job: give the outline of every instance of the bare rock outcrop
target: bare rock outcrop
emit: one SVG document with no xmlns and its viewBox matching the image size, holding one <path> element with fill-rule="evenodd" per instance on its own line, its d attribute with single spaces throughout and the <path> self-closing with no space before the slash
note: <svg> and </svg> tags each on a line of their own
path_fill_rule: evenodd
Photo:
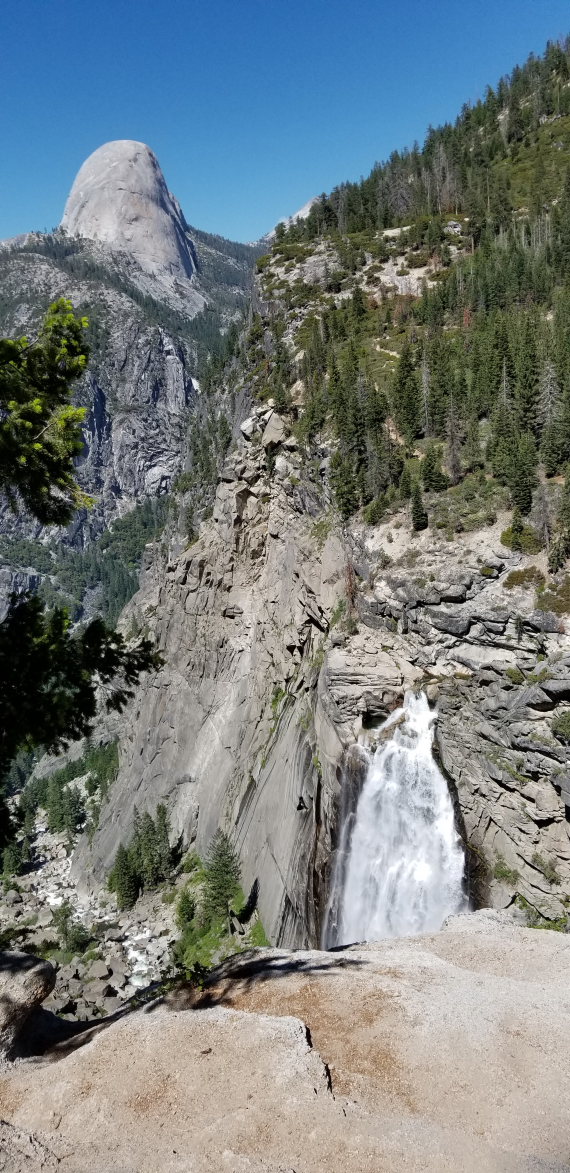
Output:
<svg viewBox="0 0 570 1173">
<path fill-rule="evenodd" d="M 256 951 L 226 962 L 203 991 L 180 987 L 164 999 L 87 1034 L 83 1047 L 52 1052 L 49 1063 L 20 1064 L 4 1072 L 0 1087 L 0 1111 L 11 1147 L 10 1173 L 34 1173 L 59 1161 L 71 1173 L 95 1167 L 103 1173 L 210 1172 L 251 1173 L 393 1172 L 426 1173 L 476 1169 L 484 1173 L 563 1173 L 570 1148 L 568 1049 L 570 1045 L 570 940 L 565 935 L 519 928 L 501 913 L 454 918 L 443 933 L 327 952 Z"/>
</svg>

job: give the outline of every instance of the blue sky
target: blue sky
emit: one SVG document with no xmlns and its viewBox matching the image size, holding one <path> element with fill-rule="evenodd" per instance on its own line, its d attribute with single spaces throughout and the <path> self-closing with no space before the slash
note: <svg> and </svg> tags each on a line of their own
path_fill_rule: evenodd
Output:
<svg viewBox="0 0 570 1173">
<path fill-rule="evenodd" d="M 485 86 L 552 40 L 570 31 L 569 0 L 297 0 L 75 0 L 19 0 L 3 7 L 0 29 L 0 126 L 2 142 L 2 176 L 0 182 L 0 239 L 31 229 L 51 228 L 59 221 L 70 185 L 83 159 L 106 140 L 129 137 L 147 142 L 157 154 L 166 178 L 191 224 L 239 240 L 253 240 L 313 196 L 345 179 L 356 179 L 393 150 L 423 139 L 427 127 L 455 117 L 464 102 L 483 95 Z"/>
</svg>

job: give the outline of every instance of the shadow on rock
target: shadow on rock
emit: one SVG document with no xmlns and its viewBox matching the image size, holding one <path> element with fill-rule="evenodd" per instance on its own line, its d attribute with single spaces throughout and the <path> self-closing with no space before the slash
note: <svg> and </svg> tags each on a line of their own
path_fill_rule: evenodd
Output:
<svg viewBox="0 0 570 1173">
<path fill-rule="evenodd" d="M 205 1009 L 231 1002 L 236 993 L 243 995 L 256 986 L 274 980 L 283 979 L 292 975 L 305 976 L 328 974 L 332 976 L 348 969 L 356 969 L 368 964 L 364 959 L 342 956 L 340 949 L 333 959 L 328 954 L 313 952 L 287 952 L 253 949 L 231 957 L 207 974 L 199 986 L 191 982 L 182 982 L 176 985 L 162 1001 L 172 1010 L 195 1009 Z M 158 1003 L 147 1006 L 147 1011 L 152 1011 Z"/>
</svg>

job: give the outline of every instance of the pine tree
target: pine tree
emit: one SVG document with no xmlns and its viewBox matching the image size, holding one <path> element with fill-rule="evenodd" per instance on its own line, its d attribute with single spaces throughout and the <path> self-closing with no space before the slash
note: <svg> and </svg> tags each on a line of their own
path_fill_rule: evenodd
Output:
<svg viewBox="0 0 570 1173">
<path fill-rule="evenodd" d="M 459 420 L 455 408 L 453 397 L 451 397 L 449 407 L 446 425 L 446 435 L 447 439 L 446 450 L 446 463 L 449 474 L 450 481 L 452 485 L 457 485 L 462 476 L 462 469 L 460 453 L 460 445 Z"/>
<path fill-rule="evenodd" d="M 144 889 L 154 888 L 158 883 L 160 878 L 160 866 L 158 857 L 156 828 L 150 812 L 145 811 L 141 818 L 140 839 L 141 878 Z"/>
<path fill-rule="evenodd" d="M 517 357 L 516 396 L 517 418 L 519 428 L 524 432 L 537 432 L 539 424 L 537 411 L 538 399 L 538 381 L 537 326 L 534 318 L 528 313 L 523 319 L 520 333 Z"/>
<path fill-rule="evenodd" d="M 551 359 L 547 359 L 543 364 L 541 369 L 539 385 L 538 416 L 542 428 L 551 424 L 555 424 L 559 417 L 561 402 L 561 394 L 554 364 Z"/>
<path fill-rule="evenodd" d="M 358 507 L 359 503 L 356 479 L 352 462 L 349 457 L 343 457 L 340 452 L 336 450 L 331 459 L 331 482 L 336 504 L 342 517 L 345 521 Z"/>
<path fill-rule="evenodd" d="M 542 430 L 541 445 L 541 454 L 547 476 L 552 476 L 558 472 L 565 459 L 570 455 L 568 440 L 569 435 L 566 416 L 554 363 L 549 358 L 543 365 L 541 372 L 538 411 Z"/>
<path fill-rule="evenodd" d="M 356 286 L 353 293 L 351 304 L 351 316 L 357 328 L 358 328 L 362 320 L 366 315 L 366 306 L 363 293 L 360 286 Z"/>
<path fill-rule="evenodd" d="M 565 479 L 560 499 L 557 513 L 555 534 L 549 548 L 548 561 L 549 570 L 554 573 L 561 569 L 570 555 L 570 465 L 568 465 L 565 474 Z"/>
<path fill-rule="evenodd" d="M 169 823 L 165 804 L 160 803 L 157 807 L 156 814 L 156 849 L 160 878 L 164 880 L 169 878 L 171 870 L 172 860 L 172 854 L 169 841 Z"/>
<path fill-rule="evenodd" d="M 415 481 L 413 486 L 411 500 L 411 510 L 412 526 L 414 531 L 421 531 L 428 527 L 428 516 L 424 507 L 422 495 L 419 481 Z"/>
<path fill-rule="evenodd" d="M 48 818 L 48 826 L 50 831 L 54 833 L 59 833 L 65 829 L 65 813 L 63 793 L 63 789 L 60 780 L 56 774 L 49 779 L 46 802 L 46 811 Z"/>
<path fill-rule="evenodd" d="M 140 886 L 137 876 L 133 868 L 129 852 L 121 842 L 115 858 L 114 866 L 109 876 L 108 885 L 111 891 L 115 892 L 119 910 L 124 910 L 132 908 L 138 898 Z"/>
<path fill-rule="evenodd" d="M 196 902 L 194 897 L 186 886 L 181 892 L 177 902 L 176 917 L 176 922 L 178 927 L 181 932 L 185 930 L 194 918 L 196 910 Z"/>
<path fill-rule="evenodd" d="M 2 857 L 2 869 L 3 873 L 6 877 L 15 876 L 20 873 L 23 862 L 21 848 L 17 842 L 13 841 L 3 850 Z"/>
<path fill-rule="evenodd" d="M 412 482 L 409 467 L 405 462 L 399 480 L 399 493 L 402 500 L 407 500 L 411 497 L 412 491 Z"/>
<path fill-rule="evenodd" d="M 565 478 L 558 509 L 557 520 L 557 525 L 562 531 L 570 536 L 570 464 L 566 467 L 565 474 Z"/>
<path fill-rule="evenodd" d="M 71 837 L 75 836 L 85 819 L 85 810 L 83 801 L 80 793 L 77 787 L 73 786 L 66 786 L 62 788 L 62 817 L 63 829 L 67 831 Z"/>
<path fill-rule="evenodd" d="M 395 382 L 393 399 L 394 407 L 394 415 L 399 428 L 407 442 L 411 443 L 420 433 L 420 398 L 410 343 L 406 340 L 401 353 Z"/>
<path fill-rule="evenodd" d="M 467 429 L 465 446 L 463 455 L 466 468 L 470 471 L 477 469 L 483 465 L 483 457 L 481 448 L 479 420 L 477 414 L 473 412 L 470 415 L 467 424 Z"/>
<path fill-rule="evenodd" d="M 511 524 L 511 548 L 514 550 L 522 550 L 522 541 L 524 533 L 524 527 L 519 507 L 515 506 L 513 513 Z"/>
<path fill-rule="evenodd" d="M 328 369 L 328 389 L 327 387 L 328 398 L 335 423 L 337 434 L 340 435 L 340 423 L 347 409 L 347 399 L 343 382 L 338 368 L 333 350 L 332 349 L 329 356 Z"/>
<path fill-rule="evenodd" d="M 546 550 L 548 550 L 550 545 L 551 531 L 551 522 L 547 496 L 543 485 L 539 485 L 538 491 L 536 497 L 536 530 Z"/>
<path fill-rule="evenodd" d="M 429 441 L 421 468 L 421 474 L 424 487 L 427 492 L 431 491 L 438 492 L 446 489 L 448 484 L 447 479 L 441 468 L 441 448 L 433 441 Z"/>
<path fill-rule="evenodd" d="M 430 407 L 430 395 L 431 375 L 426 350 L 424 349 L 421 366 L 421 383 L 422 405 L 422 416 L 424 435 L 429 437 L 431 430 Z"/>
<path fill-rule="evenodd" d="M 527 433 L 520 437 L 510 469 L 509 484 L 513 504 L 518 507 L 522 515 L 529 515 L 532 505 L 532 496 L 537 484 L 536 468 L 537 464 L 537 454 L 533 436 Z"/>
<path fill-rule="evenodd" d="M 241 880 L 241 872 L 238 857 L 226 833 L 219 828 L 212 840 L 206 857 L 203 908 L 203 914 L 206 922 L 227 915 L 230 903 L 236 897 Z"/>
</svg>

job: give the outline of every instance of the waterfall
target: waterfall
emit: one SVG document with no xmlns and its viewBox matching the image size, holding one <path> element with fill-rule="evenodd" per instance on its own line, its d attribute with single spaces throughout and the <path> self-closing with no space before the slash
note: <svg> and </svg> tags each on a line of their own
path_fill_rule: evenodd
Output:
<svg viewBox="0 0 570 1173">
<path fill-rule="evenodd" d="M 462 909 L 466 903 L 463 890 L 464 856 L 455 826 L 453 806 L 446 781 L 432 756 L 433 729 L 436 713 L 430 710 L 425 694 L 406 693 L 403 707 L 392 713 L 380 730 L 381 740 L 374 754 L 368 754 L 368 767 L 356 809 L 341 832 L 337 890 L 330 904 L 337 906 L 327 932 L 327 945 L 408 935 L 440 928 L 446 916 Z"/>
</svg>

